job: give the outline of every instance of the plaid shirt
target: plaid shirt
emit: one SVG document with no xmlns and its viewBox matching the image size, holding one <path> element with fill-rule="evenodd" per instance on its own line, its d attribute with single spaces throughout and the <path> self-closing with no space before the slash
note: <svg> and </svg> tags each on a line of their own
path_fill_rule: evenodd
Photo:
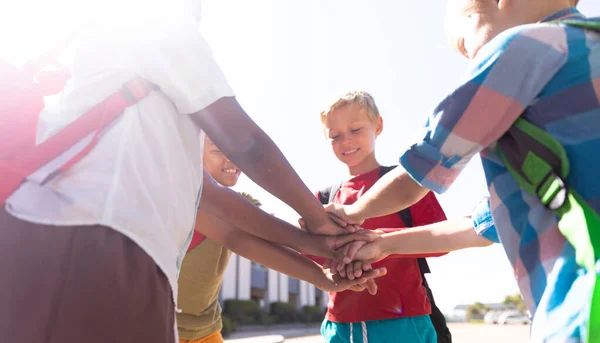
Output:
<svg viewBox="0 0 600 343">
<path fill-rule="evenodd" d="M 600 213 L 600 180 L 596 173 L 600 167 L 600 52 L 600 34 L 576 28 L 543 23 L 514 27 L 504 32 L 485 45 L 479 52 L 466 77 L 457 89 L 442 101 L 427 121 L 425 138 L 407 150 L 400 159 L 402 165 L 412 177 L 422 185 L 439 193 L 445 192 L 473 155 L 480 153 L 489 189 L 491 209 L 496 226 L 486 225 L 480 231 L 497 230 L 484 236 L 491 238 L 497 235 L 511 263 L 523 297 L 534 318 L 532 326 L 531 339 L 536 342 L 578 342 L 584 337 L 591 295 L 593 276 L 576 265 L 574 250 L 558 230 L 556 215 L 543 207 L 537 198 L 524 192 L 510 175 L 495 150 L 495 143 L 508 129 L 518 117 L 522 116 L 550 133 L 565 146 L 571 165 L 571 172 L 567 182 Z M 575 8 L 568 8 L 548 17 L 543 22 L 582 16 Z"/>
</svg>

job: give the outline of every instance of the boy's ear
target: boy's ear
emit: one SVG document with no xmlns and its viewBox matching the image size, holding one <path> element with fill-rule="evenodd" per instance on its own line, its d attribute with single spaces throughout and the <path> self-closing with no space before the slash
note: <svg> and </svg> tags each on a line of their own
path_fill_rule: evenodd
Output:
<svg viewBox="0 0 600 343">
<path fill-rule="evenodd" d="M 379 136 L 381 133 L 383 129 L 383 120 L 381 116 L 378 116 L 375 123 L 376 127 L 376 136 Z"/>
<path fill-rule="evenodd" d="M 510 3 L 511 0 L 495 0 L 497 1 L 497 5 L 499 9 L 503 9 L 507 7 Z"/>
</svg>

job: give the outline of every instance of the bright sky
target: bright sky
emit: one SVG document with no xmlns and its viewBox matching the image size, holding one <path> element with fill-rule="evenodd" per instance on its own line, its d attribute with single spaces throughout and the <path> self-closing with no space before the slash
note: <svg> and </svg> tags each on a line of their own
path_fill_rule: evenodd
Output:
<svg viewBox="0 0 600 343">
<path fill-rule="evenodd" d="M 314 190 L 345 178 L 346 170 L 334 157 L 322 133 L 318 113 L 333 97 L 348 89 L 362 89 L 373 93 L 384 119 L 385 129 L 377 144 L 377 156 L 382 164 L 396 164 L 401 152 L 418 137 L 422 122 L 440 99 L 450 90 L 466 68 L 468 62 L 448 48 L 443 31 L 444 2 L 333 0 L 203 0 L 202 29 L 239 100 L 254 119 L 274 140 L 309 187 Z M 501 301 L 505 295 L 518 292 L 508 261 L 499 245 L 488 248 L 467 250 L 430 260 L 433 273 L 429 279 L 440 307 L 445 311 L 460 303 Z M 78 13 L 94 13 L 85 6 L 91 2 L 73 0 L 24 0 L 3 3 L 0 8 L 0 56 L 19 61 L 48 46 L 83 19 Z M 470 164 L 451 189 L 439 198 L 449 217 L 467 214 L 487 192 L 479 159 Z M 244 177 L 237 188 L 249 192 L 263 203 L 266 210 L 291 221 L 297 218 L 294 212 Z M 580 11 L 589 16 L 600 15 L 600 4 L 593 0 L 581 0 Z"/>
<path fill-rule="evenodd" d="M 348 89 L 363 89 L 373 94 L 384 119 L 384 131 L 377 143 L 377 156 L 382 164 L 396 164 L 401 153 L 419 134 L 422 123 L 436 104 L 455 84 L 467 66 L 467 61 L 450 49 L 446 42 L 443 27 L 444 2 L 426 3 L 417 1 L 305 0 L 270 1 L 226 0 L 205 0 L 203 4 L 203 31 L 239 100 L 252 117 L 274 140 L 309 187 L 314 190 L 345 178 L 348 172 L 335 158 L 322 134 L 318 113 L 333 97 Z M 502 301 L 505 295 L 518 292 L 511 268 L 500 245 L 456 252 L 444 257 L 429 260 L 433 273 L 429 279 L 439 305 L 444 311 L 462 303 Z M 451 189 L 439 198 L 449 218 L 467 214 L 487 192 L 479 158 L 473 160 Z M 249 192 L 263 202 L 265 209 L 289 220 L 298 218 L 293 211 L 244 177 L 237 188 Z M 600 4 L 592 0 L 582 0 L 579 9 L 589 16 L 600 15 Z"/>
</svg>

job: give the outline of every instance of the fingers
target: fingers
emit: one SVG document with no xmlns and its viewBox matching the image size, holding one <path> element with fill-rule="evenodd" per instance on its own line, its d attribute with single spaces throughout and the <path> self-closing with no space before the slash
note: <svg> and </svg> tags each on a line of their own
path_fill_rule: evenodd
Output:
<svg viewBox="0 0 600 343">
<path fill-rule="evenodd" d="M 363 265 L 362 261 L 357 261 L 353 263 L 353 273 L 354 277 L 359 278 L 362 276 L 363 270 Z"/>
<path fill-rule="evenodd" d="M 378 287 L 374 279 L 369 279 L 365 284 L 364 286 L 372 296 L 377 294 Z"/>
<path fill-rule="evenodd" d="M 346 245 L 340 249 L 338 251 L 342 253 L 343 254 L 341 259 L 339 260 L 343 261 L 343 264 L 348 264 L 352 262 L 352 260 L 349 256 L 349 250 L 351 246 L 351 244 L 347 244 L 349 245 Z M 342 266 L 343 268 L 343 265 Z"/>
<path fill-rule="evenodd" d="M 350 232 L 356 232 L 362 230 L 361 226 L 357 224 L 348 224 L 347 226 L 347 230 Z M 355 231 L 350 231 L 353 230 Z"/>
<path fill-rule="evenodd" d="M 372 270 L 372 265 L 368 263 L 363 263 L 362 269 L 363 271 L 367 271 Z"/>
<path fill-rule="evenodd" d="M 298 221 L 298 225 L 299 223 L 300 228 L 305 229 L 307 228 L 306 223 L 306 222 L 303 218 L 299 218 Z"/>
<path fill-rule="evenodd" d="M 344 263 L 338 263 L 337 268 L 336 268 L 340 276 L 344 277 L 345 278 L 347 277 L 346 272 L 346 264 Z M 348 246 L 346 246 L 340 249 L 341 250 L 342 250 L 345 256 L 348 248 Z"/>
<path fill-rule="evenodd" d="M 348 245 L 348 251 L 346 255 L 350 260 L 353 260 L 357 252 L 367 243 L 363 241 L 357 241 Z"/>
<path fill-rule="evenodd" d="M 365 285 L 357 284 L 355 285 L 354 285 L 347 289 L 357 292 L 361 292 L 368 288 Z"/>
<path fill-rule="evenodd" d="M 335 222 L 338 225 L 345 228 L 348 224 L 347 225 L 346 221 L 345 221 L 334 214 L 332 213 L 328 213 L 329 216 L 331 220 Z"/>
<path fill-rule="evenodd" d="M 345 265 L 345 272 L 346 276 L 349 280 L 353 280 L 355 279 L 354 272 L 354 263 L 350 263 L 350 264 Z"/>
<path fill-rule="evenodd" d="M 326 259 L 322 266 L 325 269 L 330 269 L 332 267 L 333 263 L 334 263 L 332 259 Z"/>
</svg>

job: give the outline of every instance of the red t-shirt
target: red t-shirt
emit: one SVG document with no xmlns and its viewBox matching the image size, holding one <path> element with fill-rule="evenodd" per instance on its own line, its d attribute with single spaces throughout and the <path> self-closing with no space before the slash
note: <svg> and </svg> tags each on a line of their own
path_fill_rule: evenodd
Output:
<svg viewBox="0 0 600 343">
<path fill-rule="evenodd" d="M 357 322 L 426 315 L 431 314 L 431 307 L 425 291 L 416 257 L 428 257 L 445 255 L 441 254 L 413 255 L 393 255 L 372 265 L 375 267 L 387 267 L 387 275 L 376 279 L 378 290 L 376 295 L 370 295 L 366 290 L 362 292 L 347 291 L 329 293 L 330 298 L 326 318 L 334 322 Z M 380 167 L 370 172 L 355 177 L 343 183 L 333 201 L 342 204 L 352 204 L 370 188 L 379 179 Z M 430 192 L 420 201 L 410 208 L 414 226 L 421 226 L 446 220 L 446 217 L 434 194 Z M 386 216 L 366 220 L 362 226 L 366 229 L 404 229 L 405 225 L 397 212 Z M 314 259 L 321 263 L 322 259 Z"/>
</svg>

